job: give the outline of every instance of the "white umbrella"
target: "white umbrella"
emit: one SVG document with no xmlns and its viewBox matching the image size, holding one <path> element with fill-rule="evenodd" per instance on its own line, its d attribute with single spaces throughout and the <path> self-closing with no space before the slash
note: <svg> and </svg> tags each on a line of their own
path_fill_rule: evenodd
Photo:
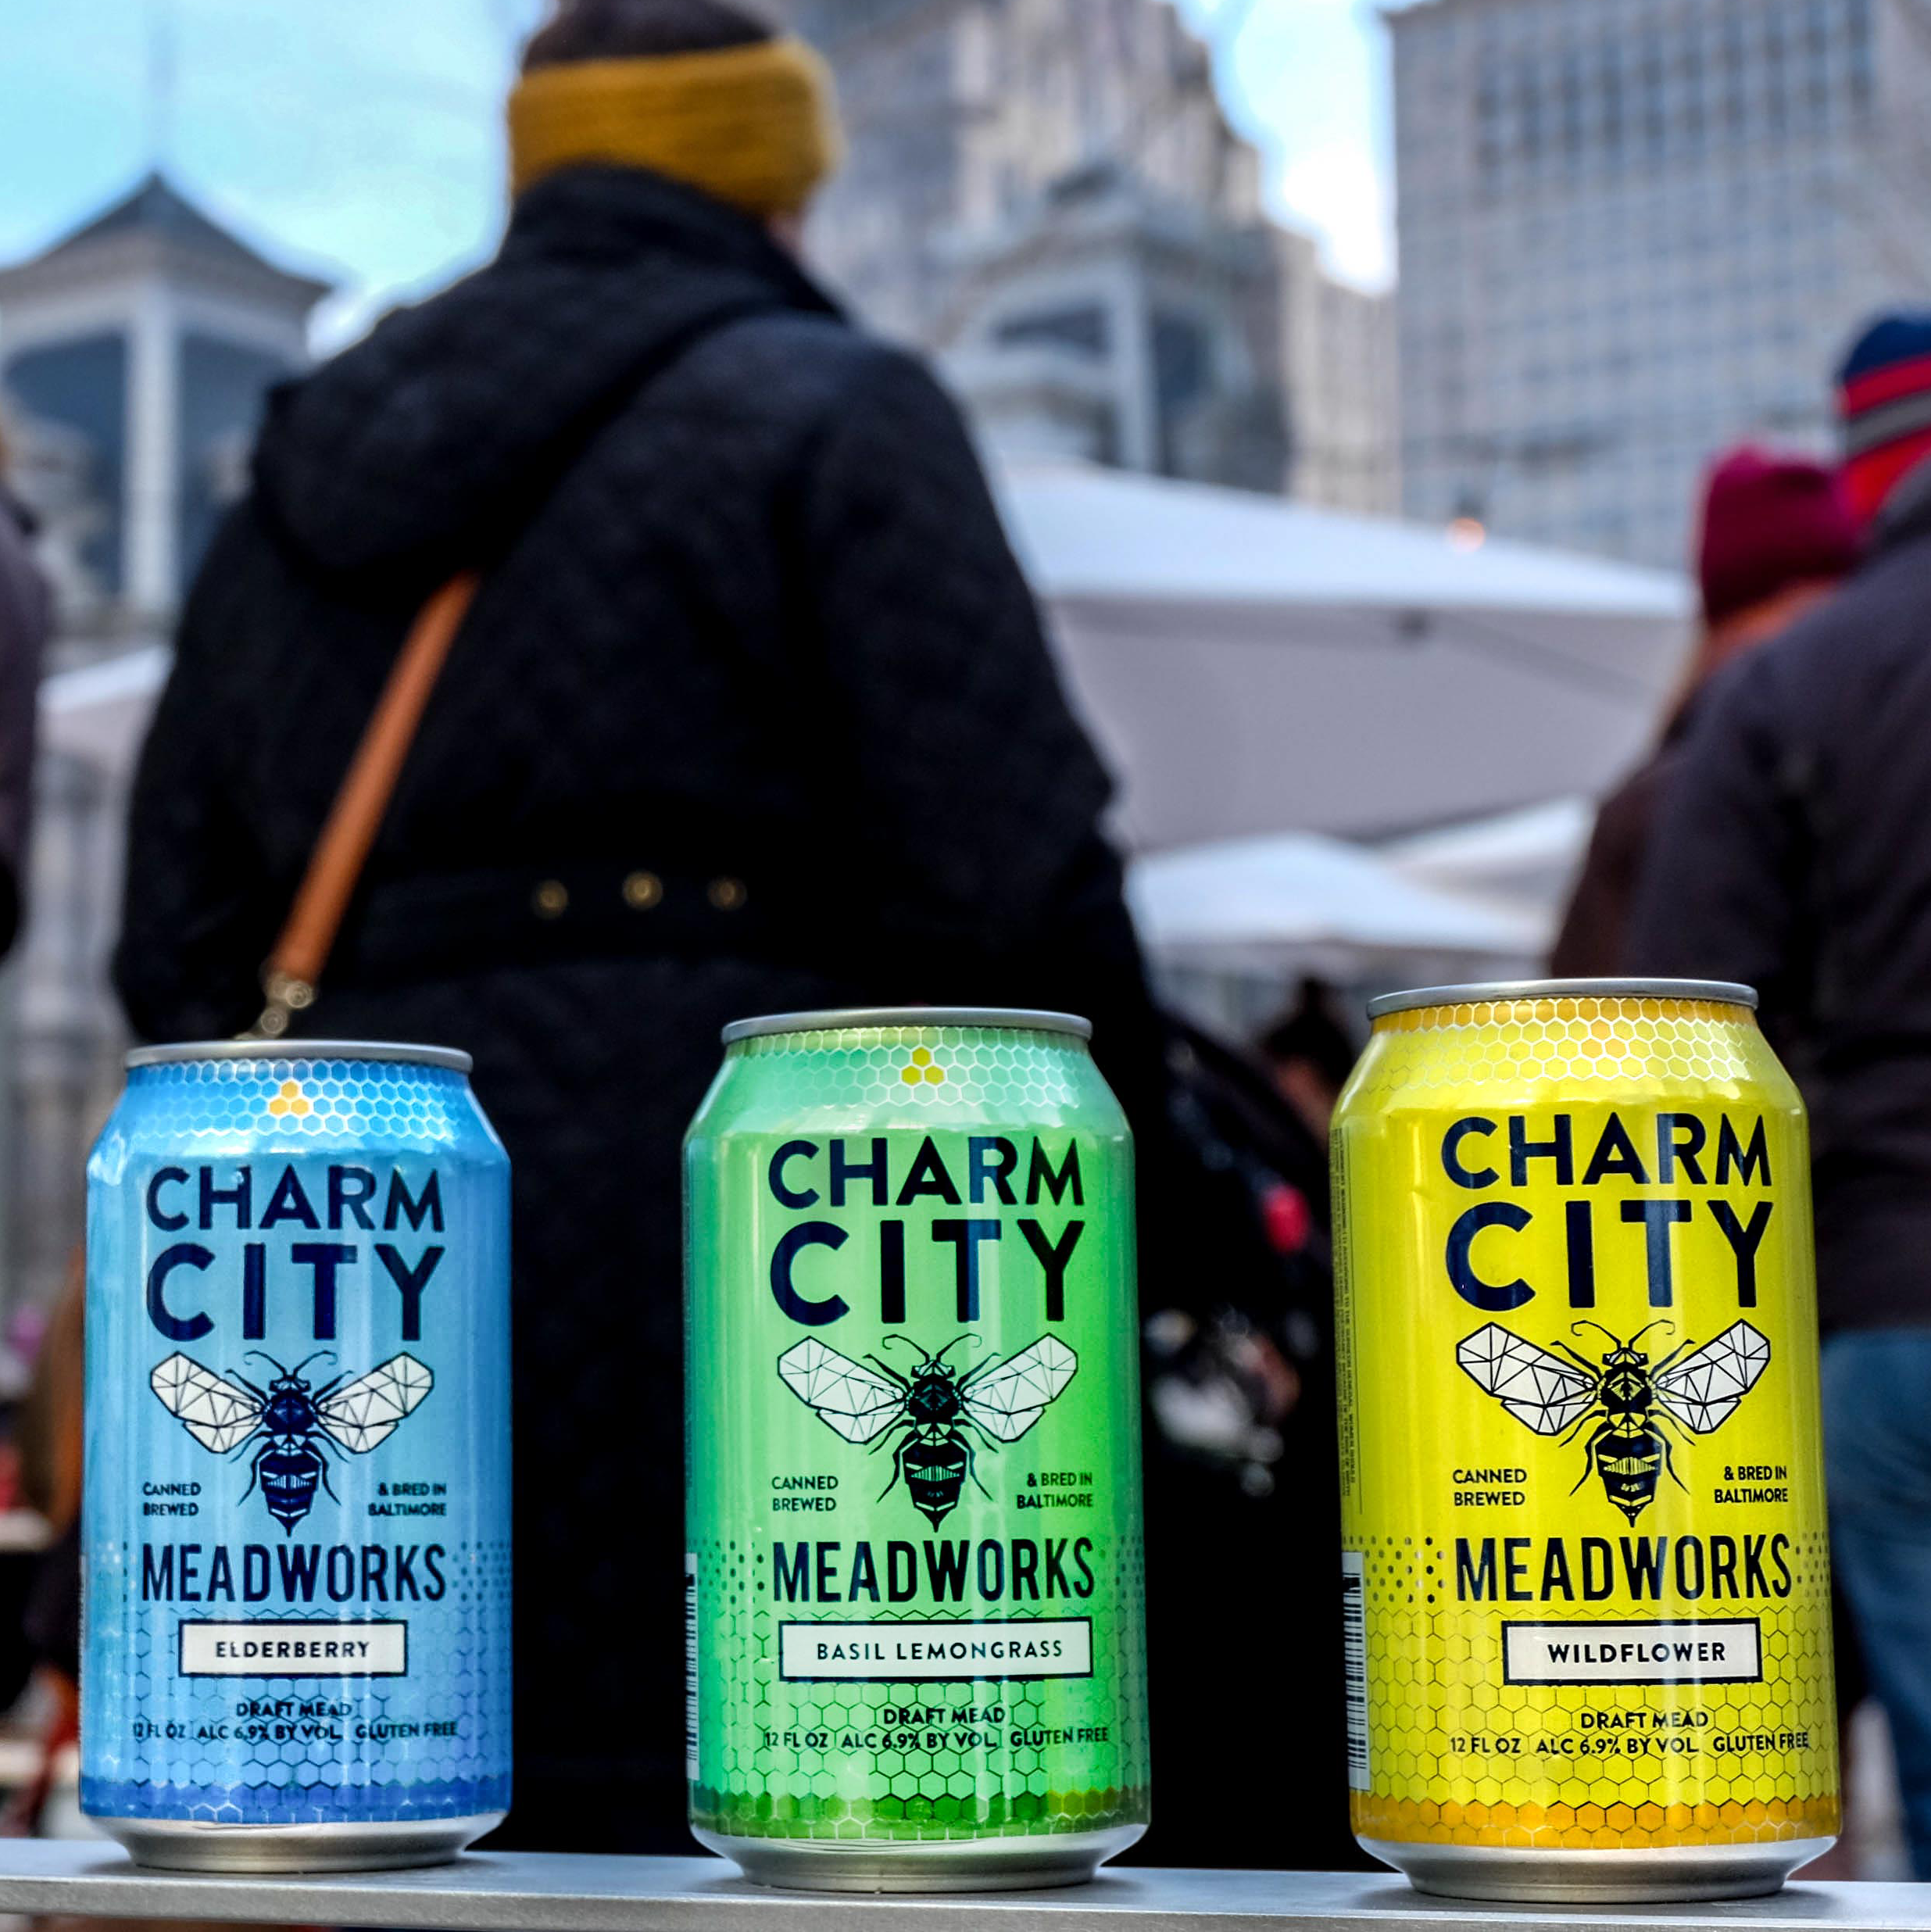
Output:
<svg viewBox="0 0 1931 1932">
<path fill-rule="evenodd" d="M 1482 904 L 1407 879 L 1374 853 L 1317 834 L 1289 833 L 1225 842 L 1139 857 L 1129 868 L 1128 896 L 1143 939 L 1163 962 L 1236 973 L 1271 975 L 1317 962 L 1329 972 L 1415 956 L 1520 960 L 1532 953 L 1539 936 L 1534 918 Z"/>
<path fill-rule="evenodd" d="M 1545 953 L 1572 891 L 1595 820 L 1595 807 L 1588 800 L 1572 797 L 1436 829 L 1387 843 L 1376 850 L 1393 871 L 1410 881 L 1504 908 L 1534 921 L 1540 935 L 1534 952 Z"/>
<path fill-rule="evenodd" d="M 171 653 L 165 645 L 149 642 L 106 660 L 52 674 L 42 680 L 38 694 L 38 718 L 41 745 L 87 759 L 118 784 L 130 772 L 171 661 Z"/>
<path fill-rule="evenodd" d="M 1051 617 L 1068 684 L 1121 780 L 1121 828 L 1132 846 L 1149 850 L 1291 826 L 1357 835 L 1389 834 L 1601 788 L 1638 752 L 1677 671 L 1691 612 L 1687 584 L 1670 574 L 1500 542 L 1458 549 L 1444 530 L 1316 510 L 1278 499 L 1067 463 L 1010 466 L 999 478 L 1008 528 Z"/>
</svg>

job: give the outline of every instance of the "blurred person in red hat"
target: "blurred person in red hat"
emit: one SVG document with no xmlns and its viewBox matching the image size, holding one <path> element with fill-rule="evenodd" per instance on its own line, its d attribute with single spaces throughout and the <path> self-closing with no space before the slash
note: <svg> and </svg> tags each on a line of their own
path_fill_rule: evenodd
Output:
<svg viewBox="0 0 1931 1932">
<path fill-rule="evenodd" d="M 1701 597 L 1700 630 L 1657 745 L 1600 807 L 1588 851 L 1553 948 L 1550 971 L 1561 979 L 1614 975 L 1620 971 L 1630 908 L 1662 797 L 1677 763 L 1698 695 L 1714 674 L 1741 653 L 1780 634 L 1825 598 L 1856 564 L 1858 538 L 1840 478 L 1814 461 L 1745 445 L 1717 459 L 1706 475 L 1697 562 Z"/>
<path fill-rule="evenodd" d="M 1834 1569 L 1893 1736 L 1913 1862 L 1919 1878 L 1931 1877 L 1931 313 L 1883 316 L 1861 335 L 1839 375 L 1847 494 L 1865 547 L 1857 570 L 1829 601 L 1713 679 L 1681 744 L 1632 909 L 1624 964 L 1633 973 L 1740 981 L 1759 989 L 1761 1022 L 1800 1082 L 1811 1114 L 1826 1464 Z"/>
</svg>

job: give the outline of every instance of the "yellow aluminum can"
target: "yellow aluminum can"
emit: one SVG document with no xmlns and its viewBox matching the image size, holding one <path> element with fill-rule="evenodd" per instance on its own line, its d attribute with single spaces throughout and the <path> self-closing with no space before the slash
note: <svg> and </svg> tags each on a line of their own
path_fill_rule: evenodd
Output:
<svg viewBox="0 0 1931 1932">
<path fill-rule="evenodd" d="M 1341 1100 L 1334 1129 L 1350 1775 L 1357 1837 L 1422 1890 L 1471 1898 L 1583 1902 L 1710 1898 L 1766 1893 L 1832 1844 L 1840 1821 L 1805 1114 L 1796 1088 L 1758 1028 L 1749 989 L 1719 984 L 1600 981 L 1436 989 L 1375 1001 L 1371 1039 Z"/>
</svg>

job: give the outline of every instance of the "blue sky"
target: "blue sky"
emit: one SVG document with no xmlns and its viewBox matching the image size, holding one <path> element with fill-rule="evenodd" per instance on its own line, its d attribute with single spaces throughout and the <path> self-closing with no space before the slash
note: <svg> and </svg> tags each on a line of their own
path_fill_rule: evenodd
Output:
<svg viewBox="0 0 1931 1932">
<path fill-rule="evenodd" d="M 29 252 L 127 187 L 163 146 L 177 177 L 207 207 L 295 264 L 320 270 L 345 289 L 321 319 L 324 338 L 350 333 L 370 311 L 437 282 L 488 251 L 502 216 L 498 108 L 514 48 L 542 0 L 0 0 L 0 261 Z M 1229 115 L 1267 155 L 1270 199 L 1278 211 L 1317 229 L 1340 271 L 1375 284 L 1390 273 L 1384 33 L 1367 0 L 1178 0 L 1187 17 L 1210 34 L 1214 19 L 1241 23 L 1220 37 L 1218 66 Z M 156 88 L 156 70 L 173 73 L 171 87 Z"/>
<path fill-rule="evenodd" d="M 1182 12 L 1216 48 L 1222 98 L 1233 124 L 1260 147 L 1267 160 L 1270 201 L 1276 212 L 1321 234 L 1332 264 L 1343 274 L 1370 285 L 1385 285 L 1393 276 L 1392 138 L 1386 28 L 1364 0 L 1178 0 Z M 1216 16 L 1241 22 L 1228 46 L 1212 30 Z"/>
</svg>

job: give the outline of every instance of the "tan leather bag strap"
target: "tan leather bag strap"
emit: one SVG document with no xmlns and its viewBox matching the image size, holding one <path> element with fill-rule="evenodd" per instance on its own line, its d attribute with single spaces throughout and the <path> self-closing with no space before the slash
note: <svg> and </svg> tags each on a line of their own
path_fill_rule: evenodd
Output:
<svg viewBox="0 0 1931 1932">
<path fill-rule="evenodd" d="M 381 828 L 429 699 L 481 582 L 478 574 L 467 571 L 452 578 L 427 601 L 412 624 L 331 807 L 284 928 L 262 971 L 266 1005 L 246 1038 L 277 1039 L 286 1034 L 294 1014 L 314 1004 L 321 977 Z"/>
</svg>

